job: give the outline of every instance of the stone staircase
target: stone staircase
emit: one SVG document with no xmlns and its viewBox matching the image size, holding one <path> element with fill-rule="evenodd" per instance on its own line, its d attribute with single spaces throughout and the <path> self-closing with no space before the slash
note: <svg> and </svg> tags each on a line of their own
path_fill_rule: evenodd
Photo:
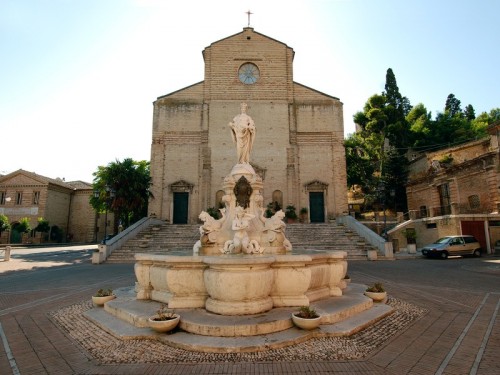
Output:
<svg viewBox="0 0 500 375">
<path fill-rule="evenodd" d="M 347 251 L 348 255 L 348 259 L 366 259 L 368 250 L 374 250 L 374 248 L 355 232 L 348 228 L 341 225 L 324 223 L 318 223 L 314 224 L 288 224 L 286 230 L 286 235 L 292 244 L 292 251 L 301 253 L 304 252 L 343 251 Z"/>
<path fill-rule="evenodd" d="M 348 228 L 336 224 L 319 223 L 315 224 L 287 224 L 286 235 L 292 244 L 294 253 L 309 253 L 340 250 L 348 252 L 348 259 L 366 259 L 368 250 L 374 249 L 364 239 Z M 183 254 L 192 251 L 194 245 L 199 238 L 199 224 L 173 225 L 164 223 L 164 224 L 151 226 L 128 241 L 119 249 L 115 250 L 108 259 L 107 263 L 134 263 L 134 253 L 165 254 Z"/>
</svg>

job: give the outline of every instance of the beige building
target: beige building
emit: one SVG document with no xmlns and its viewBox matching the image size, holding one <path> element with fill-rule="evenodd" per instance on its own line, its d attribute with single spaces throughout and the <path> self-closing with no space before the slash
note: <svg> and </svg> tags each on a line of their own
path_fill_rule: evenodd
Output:
<svg viewBox="0 0 500 375">
<path fill-rule="evenodd" d="M 298 213 L 303 207 L 308 209 L 308 220 L 312 222 L 325 222 L 327 217 L 334 217 L 347 211 L 346 165 L 343 143 L 344 136 L 342 104 L 338 98 L 320 92 L 293 81 L 293 49 L 281 42 L 259 33 L 248 27 L 241 32 L 213 43 L 203 50 L 205 73 L 203 81 L 158 98 L 154 103 L 151 156 L 152 198 L 149 204 L 149 214 L 172 223 L 195 223 L 201 211 L 211 207 L 218 207 L 221 201 L 223 179 L 238 161 L 228 124 L 240 111 L 240 103 L 248 103 L 247 113 L 255 121 L 256 137 L 250 159 L 250 163 L 263 180 L 264 206 L 271 202 L 277 202 L 284 208 L 289 205 L 295 206 Z"/>
<path fill-rule="evenodd" d="M 40 216 L 48 221 L 52 232 L 47 234 L 50 238 L 42 238 L 42 234 L 31 232 L 22 238 L 14 230 L 0 233 L 0 243 L 18 243 L 22 242 L 39 243 L 44 241 L 53 242 L 79 242 L 88 243 L 96 241 L 97 229 L 99 224 L 97 215 L 89 203 L 90 198 L 93 192 L 91 184 L 80 181 L 67 182 L 60 179 L 53 179 L 20 169 L 4 176 L 0 176 L 0 214 L 7 216 L 11 229 L 15 229 L 22 218 L 28 218 L 32 229 L 36 227 Z M 54 226 L 58 227 L 55 231 Z"/>
<path fill-rule="evenodd" d="M 500 175 L 499 142 L 498 131 L 500 124 L 489 126 L 490 137 L 423 155 L 411 162 L 407 190 L 409 220 L 388 232 L 395 249 L 405 247 L 407 242 L 404 234 L 406 229 L 417 233 L 416 241 L 417 247 L 422 247 L 442 237 L 449 235 L 469 234 L 475 236 L 481 244 L 485 253 L 493 253 L 496 242 L 500 242 Z"/>
</svg>

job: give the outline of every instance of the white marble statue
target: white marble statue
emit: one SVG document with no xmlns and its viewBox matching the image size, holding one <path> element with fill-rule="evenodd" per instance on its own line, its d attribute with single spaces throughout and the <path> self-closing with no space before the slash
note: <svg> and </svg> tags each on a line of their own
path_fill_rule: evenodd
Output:
<svg viewBox="0 0 500 375">
<path fill-rule="evenodd" d="M 238 160 L 238 164 L 249 164 L 250 156 L 254 141 L 256 132 L 255 124 L 251 117 L 246 114 L 247 104 L 242 102 L 241 107 L 241 114 L 234 117 L 233 121 L 229 123 L 233 140 L 236 144 Z"/>
<path fill-rule="evenodd" d="M 248 233 L 250 222 L 256 216 L 249 213 L 240 206 L 237 206 L 235 210 L 235 218 L 233 219 L 231 228 L 234 232 L 233 240 L 226 241 L 223 251 L 223 253 L 238 253 L 243 252 L 249 254 L 256 253 L 260 253 L 264 250 L 256 240 L 250 240 Z"/>
<path fill-rule="evenodd" d="M 260 219 L 264 224 L 263 232 L 265 241 L 269 242 L 269 244 L 274 245 L 278 244 L 285 247 L 286 251 L 292 251 L 292 246 L 289 240 L 285 237 L 285 233 L 286 225 L 283 220 L 285 216 L 284 212 L 281 210 L 277 211 L 271 218 L 266 218 L 264 215 L 265 211 L 261 208 L 261 214 Z"/>
<path fill-rule="evenodd" d="M 199 219 L 203 221 L 203 225 L 199 229 L 202 241 L 203 242 L 209 242 L 213 243 L 217 242 L 217 233 L 221 228 L 226 219 L 225 212 L 225 208 L 219 210 L 222 216 L 219 220 L 214 219 L 211 215 L 204 211 L 200 212 Z M 202 238 L 206 235 L 206 239 Z"/>
</svg>

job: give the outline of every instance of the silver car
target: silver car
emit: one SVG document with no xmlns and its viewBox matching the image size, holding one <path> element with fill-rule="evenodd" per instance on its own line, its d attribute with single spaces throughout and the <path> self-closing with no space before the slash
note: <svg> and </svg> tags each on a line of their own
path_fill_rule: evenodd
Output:
<svg viewBox="0 0 500 375">
<path fill-rule="evenodd" d="M 422 248 L 422 255 L 429 257 L 438 257 L 445 259 L 452 255 L 458 255 L 462 256 L 467 255 L 481 256 L 481 246 L 474 236 L 468 235 L 462 235 L 460 236 L 448 236 L 438 239 L 437 241 Z"/>
</svg>

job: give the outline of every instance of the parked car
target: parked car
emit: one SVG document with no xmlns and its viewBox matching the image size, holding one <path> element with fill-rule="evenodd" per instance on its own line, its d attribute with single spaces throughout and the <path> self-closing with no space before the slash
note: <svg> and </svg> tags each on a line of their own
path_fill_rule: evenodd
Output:
<svg viewBox="0 0 500 375">
<path fill-rule="evenodd" d="M 429 257 L 438 257 L 445 259 L 452 255 L 473 255 L 478 257 L 481 256 L 481 246 L 474 236 L 468 235 L 463 235 L 459 236 L 448 236 L 438 239 L 437 241 L 422 248 L 422 255 Z"/>
</svg>

